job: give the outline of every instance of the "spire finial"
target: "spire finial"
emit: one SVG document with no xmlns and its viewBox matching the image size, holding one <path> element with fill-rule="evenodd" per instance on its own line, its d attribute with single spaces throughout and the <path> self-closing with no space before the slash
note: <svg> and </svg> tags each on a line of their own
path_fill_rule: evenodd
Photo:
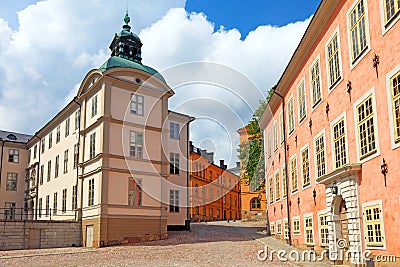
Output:
<svg viewBox="0 0 400 267">
<path fill-rule="evenodd" d="M 126 11 L 126 16 L 125 14 L 124 21 L 126 25 L 128 25 L 130 21 L 130 17 L 129 16 L 128 11 Z"/>
</svg>

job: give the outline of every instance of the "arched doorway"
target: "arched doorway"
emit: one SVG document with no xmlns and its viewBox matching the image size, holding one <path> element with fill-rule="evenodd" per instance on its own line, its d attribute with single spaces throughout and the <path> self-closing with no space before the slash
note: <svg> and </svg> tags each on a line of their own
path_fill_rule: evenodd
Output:
<svg viewBox="0 0 400 267">
<path fill-rule="evenodd" d="M 335 244 L 338 252 L 339 257 L 335 264 L 341 264 L 346 265 L 351 264 L 349 260 L 346 256 L 348 253 L 350 243 L 349 242 L 349 220 L 348 220 L 346 203 L 342 196 L 336 196 L 333 202 L 333 205 L 334 211 L 333 211 L 335 227 L 336 239 Z"/>
</svg>

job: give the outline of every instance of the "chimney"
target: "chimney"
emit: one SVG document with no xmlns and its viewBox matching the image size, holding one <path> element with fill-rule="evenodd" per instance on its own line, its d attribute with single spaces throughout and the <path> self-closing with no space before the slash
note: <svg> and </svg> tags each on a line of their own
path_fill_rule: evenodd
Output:
<svg viewBox="0 0 400 267">
<path fill-rule="evenodd" d="M 194 146 L 192 141 L 189 142 L 190 146 L 190 152 L 194 152 Z"/>
<path fill-rule="evenodd" d="M 224 160 L 220 160 L 220 168 L 224 169 L 224 171 L 227 167 L 228 166 L 224 164 Z"/>
<path fill-rule="evenodd" d="M 240 162 L 236 162 L 236 167 L 239 168 L 240 168 Z"/>
</svg>

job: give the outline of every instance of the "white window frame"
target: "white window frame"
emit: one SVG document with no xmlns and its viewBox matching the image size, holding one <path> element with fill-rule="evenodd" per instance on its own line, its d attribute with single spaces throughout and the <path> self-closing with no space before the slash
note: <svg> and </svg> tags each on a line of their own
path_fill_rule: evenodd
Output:
<svg viewBox="0 0 400 267">
<path fill-rule="evenodd" d="M 172 139 L 179 140 L 179 134 L 180 128 L 180 124 L 176 122 L 170 121 L 169 126 L 170 127 L 169 138 Z"/>
<path fill-rule="evenodd" d="M 304 244 L 308 246 L 312 246 L 315 245 L 315 229 L 314 218 L 313 213 L 303 214 L 303 220 L 304 238 Z M 307 243 L 306 223 L 306 221 L 307 217 L 308 218 L 311 218 L 312 222 L 312 229 L 313 239 L 313 243 Z"/>
<path fill-rule="evenodd" d="M 284 218 L 282 222 L 282 227 L 284 239 L 287 240 L 289 239 L 289 227 L 288 218 Z M 285 224 L 287 224 L 287 227 L 285 227 Z M 287 237 L 286 235 L 287 233 Z"/>
<path fill-rule="evenodd" d="M 312 63 L 309 69 L 309 77 L 310 97 L 311 108 L 312 112 L 324 101 L 323 94 L 322 75 L 322 70 L 321 65 L 320 54 L 318 54 L 318 55 Z M 311 75 L 311 71 L 313 67 L 316 63 L 318 60 L 319 64 L 319 74 L 320 78 L 319 79 L 319 83 L 321 94 L 321 100 L 314 105 L 314 103 L 312 103 L 313 90 L 312 83 Z"/>
<path fill-rule="evenodd" d="M 288 163 L 289 163 L 290 171 L 289 169 L 290 175 L 290 180 L 289 178 L 290 185 L 290 189 L 291 195 L 297 194 L 299 191 L 299 178 L 298 161 L 297 154 L 295 154 L 291 156 Z M 297 183 L 297 188 L 294 192 L 293 190 L 293 186 L 292 169 L 291 163 L 294 158 L 295 158 L 296 163 L 296 167 Z"/>
<path fill-rule="evenodd" d="M 386 34 L 398 21 L 400 18 L 400 13 L 396 14 L 392 19 L 387 22 L 386 21 L 385 4 L 385 0 L 380 0 L 380 8 L 382 32 L 382 36 Z"/>
<path fill-rule="evenodd" d="M 288 106 L 287 113 L 287 123 L 288 137 L 289 137 L 294 134 L 294 133 L 296 130 L 295 112 L 294 101 L 295 103 L 294 99 L 293 93 L 289 98 L 289 99 L 287 103 L 287 108 Z M 290 131 L 289 126 L 290 117 L 289 110 L 289 102 L 292 101 L 293 101 L 293 129 L 294 130 Z"/>
<path fill-rule="evenodd" d="M 324 142 L 324 146 L 325 168 L 325 176 L 328 172 L 327 165 L 328 158 L 327 157 L 327 151 L 326 136 L 325 129 L 324 129 L 321 131 L 313 137 L 313 142 L 314 152 L 313 150 L 314 158 L 314 175 L 315 179 L 316 179 L 320 178 L 318 176 L 317 159 L 315 143 L 316 139 L 317 139 L 323 135 Z"/>
<path fill-rule="evenodd" d="M 324 209 L 326 210 L 322 210 L 318 211 L 318 237 L 319 235 L 318 241 L 320 246 L 323 247 L 328 247 L 329 245 L 329 222 L 331 219 L 330 217 L 331 215 L 328 209 Z M 328 226 L 328 243 L 326 244 L 322 244 L 321 230 L 320 223 L 320 216 L 323 216 L 321 215 L 325 215 L 327 216 Z"/>
<path fill-rule="evenodd" d="M 331 156 L 332 162 L 332 169 L 334 170 L 338 169 L 336 167 L 336 161 L 335 156 L 336 156 L 335 152 L 334 141 L 334 133 L 333 126 L 341 120 L 343 119 L 344 121 L 345 144 L 346 161 L 344 165 L 348 164 L 349 162 L 349 158 L 348 137 L 347 124 L 347 120 L 346 111 L 345 111 L 342 113 L 335 119 L 330 123 L 331 141 L 331 148 L 332 152 Z M 343 166 L 339 167 L 342 168 Z"/>
<path fill-rule="evenodd" d="M 301 187 L 303 190 L 308 188 L 312 186 L 312 176 L 313 178 L 311 171 L 311 162 L 310 151 L 309 142 L 302 147 L 300 149 L 300 154 L 299 152 L 300 157 L 300 161 L 301 169 L 300 167 L 301 179 L 302 183 L 300 184 L 302 185 Z M 308 185 L 304 186 L 304 182 L 303 175 L 304 177 L 303 168 L 303 156 L 302 152 L 306 149 L 308 149 L 308 155 L 309 173 L 309 178 L 310 182 Z"/>
<path fill-rule="evenodd" d="M 282 180 L 281 186 L 282 190 L 281 200 L 286 199 L 287 197 L 286 191 L 285 191 L 283 179 L 285 179 L 284 175 L 283 177 L 283 172 L 286 172 L 286 169 L 285 165 L 284 163 L 280 169 Z M 288 186 L 288 185 L 285 180 L 286 186 L 287 188 Z M 286 177 L 288 174 L 286 173 Z M 289 178 L 288 180 L 290 181 Z"/>
<path fill-rule="evenodd" d="M 381 155 L 380 151 L 379 132 L 379 128 L 377 116 L 377 109 L 375 92 L 375 88 L 373 87 L 369 90 L 361 97 L 355 102 L 353 106 L 354 114 L 354 122 L 356 141 L 356 147 L 357 161 L 361 163 L 363 163 Z M 358 117 L 357 106 L 362 102 L 366 100 L 371 94 L 372 96 L 372 103 L 374 111 L 373 119 L 374 125 L 375 134 L 376 152 L 367 157 L 360 160 L 360 139 L 358 129 Z"/>
<path fill-rule="evenodd" d="M 143 95 L 140 95 L 135 93 L 131 95 L 130 102 L 130 114 L 132 114 L 140 116 L 144 116 L 144 105 L 145 99 Z M 135 112 L 133 111 L 132 106 L 135 105 Z M 136 101 L 133 100 L 134 95 L 136 97 Z M 140 103 L 139 99 L 142 99 L 142 103 Z M 140 106 L 141 108 L 141 109 L 139 108 Z"/>
<path fill-rule="evenodd" d="M 282 235 L 283 231 L 282 222 L 281 220 L 277 220 L 276 223 L 276 234 L 278 235 Z M 280 225 L 281 230 L 279 233 L 278 230 L 278 225 Z"/>
<path fill-rule="evenodd" d="M 394 132 L 395 128 L 394 121 L 393 107 L 392 98 L 392 90 L 390 81 L 392 76 L 393 76 L 400 71 L 400 64 L 399 64 L 392 70 L 386 75 L 386 87 L 387 91 L 388 105 L 389 123 L 390 129 L 391 145 L 392 149 L 395 149 L 400 147 L 400 142 L 395 143 L 395 136 Z"/>
<path fill-rule="evenodd" d="M 303 124 L 303 123 L 307 118 L 307 100 L 306 85 L 305 78 L 304 76 L 298 84 L 296 88 L 297 99 L 298 111 L 298 120 L 299 126 Z M 300 115 L 300 102 L 299 95 L 300 97 L 299 90 L 299 89 L 302 84 L 304 88 L 304 106 L 305 114 L 304 118 L 301 118 Z"/>
<path fill-rule="evenodd" d="M 381 199 L 379 200 L 377 200 L 365 203 L 362 203 L 362 217 L 364 222 L 365 220 L 364 209 L 372 206 L 376 206 L 379 205 L 382 212 L 381 213 L 381 222 L 382 220 L 381 228 L 382 226 L 381 230 L 383 242 L 383 246 L 367 246 L 366 240 L 367 236 L 367 232 L 366 223 L 363 223 L 364 242 L 365 246 L 368 249 L 381 250 L 387 250 L 386 243 L 386 238 L 385 229 L 384 220 L 383 203 Z"/>
<path fill-rule="evenodd" d="M 329 38 L 325 45 L 325 53 L 326 76 L 328 87 L 328 94 L 332 92 L 343 80 L 343 74 L 342 61 L 341 50 L 342 46 L 341 45 L 340 32 L 340 28 L 338 25 L 337 27 Z M 338 39 L 337 42 L 338 42 L 339 64 L 340 77 L 337 81 L 332 84 L 330 84 L 330 77 L 328 57 L 328 45 L 333 38 L 336 34 Z"/>
<path fill-rule="evenodd" d="M 280 200 L 282 196 L 281 191 L 282 191 L 281 186 L 281 181 L 280 183 L 281 178 L 280 171 L 279 169 L 275 171 L 274 174 L 273 178 L 274 180 L 275 196 L 274 194 L 275 200 L 276 202 L 280 201 Z M 275 183 L 277 182 L 276 177 L 276 175 L 279 175 L 278 183 L 280 184 Z M 279 185 L 279 190 L 277 190 L 277 185 Z M 277 193 L 277 191 L 279 194 L 279 199 Z"/>
<path fill-rule="evenodd" d="M 369 26 L 368 5 L 367 0 L 356 0 L 349 9 L 347 13 L 346 14 L 347 28 L 348 36 L 347 41 L 348 39 L 349 58 L 350 70 L 352 70 L 368 53 L 371 49 L 370 40 Z M 360 1 L 363 1 L 365 12 L 365 30 L 367 46 L 366 47 L 363 51 L 361 51 L 357 58 L 353 61 L 352 58 L 352 45 L 351 38 L 350 21 L 349 16 L 351 12 L 356 6 Z"/>
<path fill-rule="evenodd" d="M 284 142 L 284 129 L 285 125 L 283 125 L 284 123 L 284 115 L 282 110 L 279 115 L 279 130 L 280 142 L 280 146 L 282 146 Z"/>
<path fill-rule="evenodd" d="M 293 216 L 292 219 L 293 225 L 293 229 L 292 227 L 293 231 L 292 232 L 293 236 L 300 236 L 301 234 L 301 224 L 300 215 L 296 215 L 298 216 Z M 299 222 L 299 231 L 297 234 L 295 231 L 294 222 L 298 220 Z"/>
<path fill-rule="evenodd" d="M 270 222 L 270 228 L 269 226 L 270 230 L 270 233 L 271 235 L 275 235 L 276 233 L 275 222 Z"/>
</svg>

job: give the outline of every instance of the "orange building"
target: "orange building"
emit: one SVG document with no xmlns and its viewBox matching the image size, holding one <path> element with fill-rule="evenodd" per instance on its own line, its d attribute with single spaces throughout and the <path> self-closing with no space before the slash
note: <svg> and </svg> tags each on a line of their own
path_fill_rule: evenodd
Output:
<svg viewBox="0 0 400 267">
<path fill-rule="evenodd" d="M 266 209 L 266 195 L 265 186 L 263 186 L 260 191 L 257 187 L 256 189 L 251 183 L 245 182 L 241 177 L 240 187 L 241 187 L 241 215 L 243 220 L 254 220 L 265 219 Z M 240 136 L 240 144 L 242 145 L 250 141 L 251 137 L 248 134 L 246 127 L 243 127 L 237 131 Z M 242 178 L 243 172 L 241 169 L 241 176 Z"/>
<path fill-rule="evenodd" d="M 400 217 L 396 215 L 400 207 L 400 184 L 398 180 L 400 172 L 398 161 L 400 157 L 400 11 L 399 1 L 381 0 L 323 0 L 315 14 L 298 47 L 278 83 L 260 123 L 264 133 L 269 220 L 271 233 L 300 247 L 318 250 L 326 249 L 332 252 L 343 251 L 351 255 L 348 260 L 344 257 L 343 262 L 350 265 L 366 265 L 367 261 L 362 257 L 366 253 L 371 257 L 389 255 L 400 256 L 400 232 L 398 228 Z M 382 262 L 374 261 L 375 266 L 383 266 Z M 341 263 L 340 259 L 334 263 Z"/>
<path fill-rule="evenodd" d="M 213 161 L 214 154 L 190 145 L 190 158 L 191 172 L 190 176 L 191 194 L 190 198 L 191 204 L 191 222 L 208 221 L 231 220 L 240 220 L 240 192 L 239 177 L 231 172 L 227 171 L 227 167 L 224 163 L 224 160 L 220 160 L 220 166 L 215 165 Z"/>
</svg>

